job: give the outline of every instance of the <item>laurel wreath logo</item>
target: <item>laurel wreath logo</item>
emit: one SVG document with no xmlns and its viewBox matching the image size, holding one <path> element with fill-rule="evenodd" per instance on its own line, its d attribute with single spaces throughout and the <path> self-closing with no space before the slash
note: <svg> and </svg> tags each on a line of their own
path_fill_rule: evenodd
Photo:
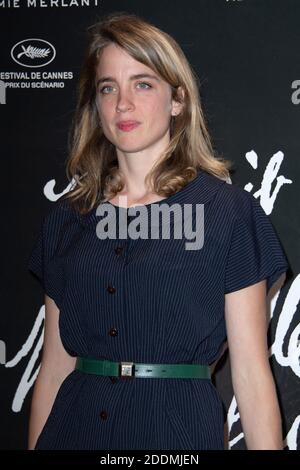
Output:
<svg viewBox="0 0 300 470">
<path fill-rule="evenodd" d="M 26 49 L 22 44 L 22 46 L 23 52 L 22 52 L 17 55 L 17 58 L 19 58 L 24 55 L 32 59 L 39 58 L 43 58 L 48 56 L 50 52 L 50 49 L 48 48 L 39 48 L 28 45 Z"/>
</svg>

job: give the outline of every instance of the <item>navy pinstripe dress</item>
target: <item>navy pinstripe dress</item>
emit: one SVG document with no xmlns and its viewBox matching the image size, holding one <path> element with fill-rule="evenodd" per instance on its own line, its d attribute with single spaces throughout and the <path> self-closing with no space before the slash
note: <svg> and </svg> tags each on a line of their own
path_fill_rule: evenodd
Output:
<svg viewBox="0 0 300 470">
<path fill-rule="evenodd" d="M 59 325 L 62 342 L 69 355 L 145 363 L 190 363 L 211 364 L 220 356 L 226 336 L 224 316 L 224 294 L 235 291 L 267 278 L 267 290 L 289 266 L 273 226 L 258 202 L 251 194 L 200 169 L 197 176 L 183 188 L 166 199 L 145 206 L 149 217 L 153 206 L 168 204 L 191 205 L 204 204 L 204 244 L 200 250 L 185 250 L 187 238 L 159 239 L 99 239 L 95 229 L 101 219 L 94 209 L 84 216 L 72 209 L 67 200 L 60 199 L 43 219 L 41 229 L 29 259 L 28 269 L 39 278 L 45 291 L 55 302 L 60 310 Z M 90 375 L 74 369 L 65 379 L 59 389 L 49 416 L 36 443 L 36 449 L 49 449 L 156 450 L 181 449 L 188 450 L 223 449 L 223 411 L 219 394 L 209 379 L 143 378 L 125 379 Z M 127 214 L 128 209 L 111 205 L 119 217 Z M 194 227 L 195 211 L 192 215 Z"/>
</svg>

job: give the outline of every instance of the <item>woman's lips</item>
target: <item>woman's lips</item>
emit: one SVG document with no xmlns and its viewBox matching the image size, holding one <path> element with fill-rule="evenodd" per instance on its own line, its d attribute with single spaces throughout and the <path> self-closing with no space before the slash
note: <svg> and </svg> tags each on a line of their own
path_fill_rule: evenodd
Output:
<svg viewBox="0 0 300 470">
<path fill-rule="evenodd" d="M 128 132 L 132 130 L 141 124 L 138 122 L 121 122 L 117 124 L 117 126 L 118 128 L 123 131 Z"/>
</svg>

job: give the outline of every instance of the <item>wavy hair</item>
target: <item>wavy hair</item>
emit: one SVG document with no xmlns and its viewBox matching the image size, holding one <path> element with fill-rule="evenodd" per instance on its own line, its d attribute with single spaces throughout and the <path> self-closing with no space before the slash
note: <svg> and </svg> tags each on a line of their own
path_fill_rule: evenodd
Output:
<svg viewBox="0 0 300 470">
<path fill-rule="evenodd" d="M 150 68 L 171 86 L 172 99 L 183 103 L 183 108 L 179 115 L 170 117 L 170 140 L 167 147 L 146 177 L 146 184 L 150 191 L 164 197 L 172 195 L 194 179 L 200 168 L 222 179 L 228 180 L 231 162 L 215 155 L 202 109 L 199 92 L 199 80 L 180 47 L 173 37 L 136 15 L 124 12 L 117 12 L 105 16 L 87 29 L 89 40 L 80 74 L 77 91 L 78 95 L 77 105 L 69 133 L 68 148 L 69 152 L 66 168 L 67 178 L 72 181 L 71 190 L 64 196 L 71 200 L 81 214 L 85 214 L 101 202 L 111 200 L 124 186 L 124 178 L 119 168 L 115 147 L 105 136 L 101 127 L 96 102 L 96 70 L 103 48 L 113 43 L 124 49 L 131 57 Z M 184 92 L 184 96 L 178 91 L 179 86 Z"/>
</svg>

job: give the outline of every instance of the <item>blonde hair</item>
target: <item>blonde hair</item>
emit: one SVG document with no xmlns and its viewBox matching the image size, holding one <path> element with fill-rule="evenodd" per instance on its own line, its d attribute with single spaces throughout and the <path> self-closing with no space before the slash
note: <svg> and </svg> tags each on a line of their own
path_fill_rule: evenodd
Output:
<svg viewBox="0 0 300 470">
<path fill-rule="evenodd" d="M 184 105 L 180 115 L 170 117 L 170 143 L 146 177 L 146 183 L 151 190 L 161 196 L 167 197 L 176 192 L 196 177 L 198 169 L 202 169 L 221 179 L 228 179 L 231 162 L 215 156 L 201 105 L 198 87 L 198 79 L 178 43 L 168 34 L 136 15 L 122 12 L 118 12 L 106 16 L 88 28 L 90 38 L 80 76 L 78 90 L 78 102 L 69 136 L 69 155 L 66 169 L 68 179 L 74 182 L 73 187 L 66 195 L 76 206 L 78 211 L 83 214 L 91 210 L 96 204 L 109 200 L 124 188 L 123 176 L 119 168 L 115 147 L 105 136 L 100 125 L 96 101 L 96 89 L 95 80 L 96 68 L 103 48 L 113 43 L 124 49 L 131 57 L 150 68 L 171 86 L 173 100 L 182 101 L 182 95 L 177 91 L 180 86 L 184 92 Z"/>
</svg>

